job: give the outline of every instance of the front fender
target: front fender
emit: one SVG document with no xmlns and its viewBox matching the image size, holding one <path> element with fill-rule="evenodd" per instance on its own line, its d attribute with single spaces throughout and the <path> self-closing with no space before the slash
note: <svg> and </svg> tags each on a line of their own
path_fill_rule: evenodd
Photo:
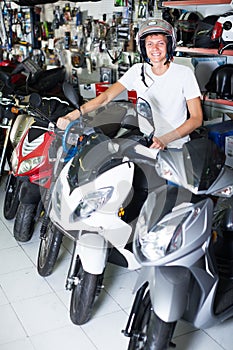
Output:
<svg viewBox="0 0 233 350">
<path fill-rule="evenodd" d="M 163 267 L 154 267 L 154 277 L 153 281 L 150 281 L 150 293 L 152 304 L 154 311 L 159 318 L 166 322 L 173 322 L 179 320 L 183 315 L 186 308 L 188 291 L 190 280 L 190 274 L 189 270 L 183 267 L 176 266 L 172 267 L 171 266 L 167 267 L 165 266 Z"/>
<path fill-rule="evenodd" d="M 103 237 L 96 233 L 87 233 L 82 235 L 78 241 L 78 253 L 84 270 L 89 273 L 99 275 L 97 274 L 102 274 L 106 265 L 107 257 L 107 246 L 106 242 Z"/>
<path fill-rule="evenodd" d="M 138 290 L 144 283 L 148 282 L 149 284 L 150 296 L 153 309 L 156 314 L 159 318 L 165 322 L 174 322 L 182 318 L 187 304 L 187 293 L 189 286 L 190 278 L 190 274 L 189 270 L 182 267 L 174 266 L 176 267 L 165 267 L 167 266 L 160 267 L 156 267 L 153 266 L 149 267 L 142 267 L 139 274 L 138 279 L 135 286 L 135 290 Z"/>
<path fill-rule="evenodd" d="M 20 188 L 19 197 L 20 202 L 24 204 L 38 204 L 41 198 L 41 193 L 40 186 L 37 185 L 30 182 L 26 180 L 26 181 L 23 182 Z"/>
</svg>

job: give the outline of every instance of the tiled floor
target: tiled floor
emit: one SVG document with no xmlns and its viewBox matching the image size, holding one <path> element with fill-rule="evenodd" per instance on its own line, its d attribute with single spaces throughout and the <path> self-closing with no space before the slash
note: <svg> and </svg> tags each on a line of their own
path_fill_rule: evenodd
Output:
<svg viewBox="0 0 233 350">
<path fill-rule="evenodd" d="M 39 223 L 31 241 L 23 244 L 17 243 L 12 235 L 13 221 L 7 221 L 3 218 L 2 207 L 4 196 L 3 180 L 0 189 L 0 350 L 63 350 L 69 348 L 83 350 L 126 350 L 128 341 L 121 333 L 126 323 L 129 310 L 133 299 L 132 292 L 137 275 L 135 271 L 131 272 L 109 265 L 106 272 L 105 287 L 97 302 L 92 319 L 86 324 L 80 327 L 73 325 L 69 318 L 69 304 L 70 292 L 65 290 L 64 284 L 69 264 L 71 246 L 66 240 L 55 270 L 51 276 L 43 278 L 38 275 L 36 267 L 37 254 L 39 241 Z M 176 350 L 218 350 L 223 349 L 228 350 L 232 349 L 232 340 L 233 320 L 229 320 L 223 324 L 204 331 L 195 329 L 186 323 L 180 322 L 175 334 Z"/>
</svg>

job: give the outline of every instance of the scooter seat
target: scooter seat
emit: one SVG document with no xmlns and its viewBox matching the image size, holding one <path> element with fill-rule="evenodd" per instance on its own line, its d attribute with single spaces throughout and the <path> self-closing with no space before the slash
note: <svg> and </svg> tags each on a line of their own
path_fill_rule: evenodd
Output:
<svg viewBox="0 0 233 350">
<path fill-rule="evenodd" d="M 58 85 L 58 84 L 63 82 L 65 78 L 66 70 L 64 66 L 60 67 L 49 70 L 40 71 L 37 73 L 35 75 L 31 81 L 29 81 L 29 84 L 30 88 L 37 90 L 39 92 L 44 92 L 52 89 Z"/>
<path fill-rule="evenodd" d="M 11 84 L 11 76 L 10 72 L 5 71 L 1 70 L 0 71 L 0 79 L 5 85 L 10 86 Z"/>
</svg>

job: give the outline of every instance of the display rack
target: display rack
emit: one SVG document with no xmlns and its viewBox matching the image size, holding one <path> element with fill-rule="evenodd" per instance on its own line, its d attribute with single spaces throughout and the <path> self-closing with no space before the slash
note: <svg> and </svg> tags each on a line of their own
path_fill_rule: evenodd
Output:
<svg viewBox="0 0 233 350">
<path fill-rule="evenodd" d="M 219 55 L 218 50 L 219 49 L 215 49 L 201 48 L 191 47 L 177 46 L 176 48 L 176 52 L 181 52 L 190 54 L 194 54 L 211 55 Z M 233 56 L 233 50 L 224 50 L 222 56 Z"/>
<path fill-rule="evenodd" d="M 211 8 L 211 12 L 214 14 L 221 14 L 228 11 L 233 11 L 233 0 L 173 0 L 171 1 L 163 1 L 162 4 L 165 7 L 181 9 L 189 11 L 195 11 L 204 14 Z M 177 52 L 181 52 L 191 54 L 214 55 L 218 55 L 218 49 L 199 48 L 193 47 L 186 47 L 178 46 L 176 49 Z M 233 50 L 224 50 L 222 55 L 227 56 L 233 56 Z"/>
<path fill-rule="evenodd" d="M 176 0 L 172 1 L 163 1 L 162 4 L 165 7 L 181 9 L 189 11 L 194 11 L 202 13 L 204 16 L 212 14 L 221 14 L 225 12 L 232 11 L 233 9 L 233 1 L 231 0 Z"/>
<path fill-rule="evenodd" d="M 229 106 L 233 107 L 233 101 L 229 100 L 221 99 L 217 99 L 206 97 L 204 99 L 205 102 L 211 102 L 216 104 Z M 202 99 L 203 101 L 203 96 Z"/>
</svg>

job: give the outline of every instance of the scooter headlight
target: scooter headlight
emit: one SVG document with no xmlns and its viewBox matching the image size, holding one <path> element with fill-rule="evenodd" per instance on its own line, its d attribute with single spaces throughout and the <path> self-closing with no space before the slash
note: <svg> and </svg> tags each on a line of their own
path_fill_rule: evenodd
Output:
<svg viewBox="0 0 233 350">
<path fill-rule="evenodd" d="M 138 241 L 140 246 L 140 250 L 144 257 L 150 261 L 154 261 L 158 260 L 171 253 L 179 249 L 182 245 L 183 240 L 182 233 L 182 224 L 189 215 L 191 211 L 189 211 L 173 217 L 169 217 L 166 221 L 163 220 L 149 230 L 146 222 L 143 217 L 139 219 L 137 226 L 138 237 Z"/>
<path fill-rule="evenodd" d="M 183 174 L 185 176 L 184 180 L 184 184 L 182 181 L 182 176 L 175 171 L 170 164 L 169 164 L 161 157 L 154 167 L 156 167 L 156 171 L 160 177 L 161 177 L 172 183 L 177 185 L 184 186 L 185 184 L 185 188 L 192 192 L 192 193 L 196 194 L 199 192 L 200 178 L 196 176 L 194 172 L 190 172 L 192 174 L 190 178 L 188 178 L 187 173 Z"/>
<path fill-rule="evenodd" d="M 101 188 L 94 192 L 86 194 L 79 203 L 73 215 L 74 220 L 86 218 L 88 217 L 94 212 L 101 209 L 108 201 L 111 197 L 114 189 L 111 185 L 110 187 L 107 187 Z"/>
<path fill-rule="evenodd" d="M 45 157 L 44 156 L 40 156 L 38 157 L 30 158 L 30 159 L 23 161 L 20 165 L 18 170 L 18 174 L 21 174 L 26 173 L 30 171 L 36 167 L 43 162 L 43 161 Z"/>
<path fill-rule="evenodd" d="M 213 196 L 224 197 L 228 198 L 232 196 L 233 196 L 233 186 L 229 186 L 224 188 L 223 188 L 220 190 L 216 192 L 212 193 Z"/>
<path fill-rule="evenodd" d="M 173 234 L 176 229 L 176 227 L 171 225 L 170 226 L 158 225 L 155 230 L 148 232 L 144 237 L 140 239 L 141 249 L 142 252 L 144 256 L 150 260 L 154 261 L 159 259 L 163 257 L 169 253 L 169 249 L 168 249 L 171 242 L 173 249 L 173 251 L 177 249 L 181 246 L 182 240 L 181 231 L 180 229 L 180 234 L 176 237 L 178 238 L 176 244 L 172 243 Z"/>
<path fill-rule="evenodd" d="M 161 158 L 160 157 L 159 162 L 156 163 L 156 171 L 160 177 L 161 177 L 169 181 L 173 182 L 177 184 L 179 184 L 179 178 L 178 180 L 175 174 L 172 170 L 170 166 Z"/>
</svg>

